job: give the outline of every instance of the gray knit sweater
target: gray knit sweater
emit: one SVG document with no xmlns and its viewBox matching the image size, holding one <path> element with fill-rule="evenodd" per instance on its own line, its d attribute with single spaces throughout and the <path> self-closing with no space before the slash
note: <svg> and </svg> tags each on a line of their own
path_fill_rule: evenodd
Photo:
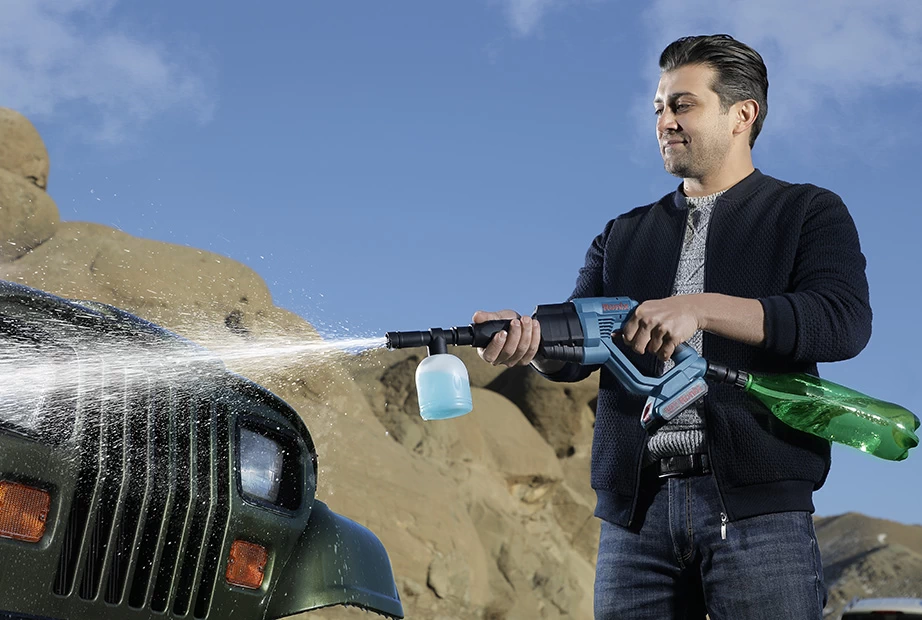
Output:
<svg viewBox="0 0 922 620">
<path fill-rule="evenodd" d="M 672 293 L 673 296 L 704 293 L 704 273 L 707 236 L 712 210 L 718 197 L 725 192 L 719 192 L 703 197 L 684 197 L 688 210 L 685 234 Z M 648 441 L 645 462 L 649 463 L 667 456 L 706 453 L 705 425 L 701 415 L 700 404 L 688 408 L 657 431 Z M 702 355 L 702 333 L 699 329 L 688 342 L 698 353 Z M 660 365 L 660 376 L 671 369 L 674 363 L 670 360 Z"/>
</svg>

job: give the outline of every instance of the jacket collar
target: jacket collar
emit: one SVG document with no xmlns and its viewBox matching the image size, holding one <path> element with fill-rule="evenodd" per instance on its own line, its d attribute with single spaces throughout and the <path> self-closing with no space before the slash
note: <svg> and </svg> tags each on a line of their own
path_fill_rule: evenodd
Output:
<svg viewBox="0 0 922 620">
<path fill-rule="evenodd" d="M 766 178 L 757 168 L 752 173 L 730 188 L 718 198 L 721 202 L 726 201 L 734 201 L 748 194 Z M 679 185 L 673 195 L 673 204 L 675 208 L 685 210 L 687 207 L 685 196 L 682 190 L 682 184 Z"/>
</svg>

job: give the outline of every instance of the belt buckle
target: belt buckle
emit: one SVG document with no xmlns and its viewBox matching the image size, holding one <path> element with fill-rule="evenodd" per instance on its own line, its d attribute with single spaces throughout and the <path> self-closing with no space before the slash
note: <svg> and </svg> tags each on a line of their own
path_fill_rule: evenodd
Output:
<svg viewBox="0 0 922 620">
<path fill-rule="evenodd" d="M 657 477 L 660 479 L 681 478 L 690 475 L 685 471 L 668 471 L 666 472 L 660 472 Z"/>
<path fill-rule="evenodd" d="M 658 475 L 659 479 L 678 478 L 708 474 L 711 470 L 709 464 L 708 459 L 706 454 L 694 454 L 692 455 L 678 455 L 664 458 L 659 460 L 659 471 Z"/>
</svg>

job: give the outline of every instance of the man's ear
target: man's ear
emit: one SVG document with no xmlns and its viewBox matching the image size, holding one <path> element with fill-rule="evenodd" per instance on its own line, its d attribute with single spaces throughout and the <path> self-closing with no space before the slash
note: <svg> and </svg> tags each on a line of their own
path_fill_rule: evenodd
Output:
<svg viewBox="0 0 922 620">
<path fill-rule="evenodd" d="M 735 116 L 736 124 L 733 130 L 735 134 L 740 134 L 748 130 L 758 117 L 759 109 L 758 103 L 752 99 L 748 99 L 743 101 L 738 102 L 733 105 L 732 112 Z"/>
</svg>

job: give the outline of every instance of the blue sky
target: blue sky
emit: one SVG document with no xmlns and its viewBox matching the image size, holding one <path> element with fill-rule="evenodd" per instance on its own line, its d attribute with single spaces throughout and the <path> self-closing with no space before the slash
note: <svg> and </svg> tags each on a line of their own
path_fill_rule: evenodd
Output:
<svg viewBox="0 0 922 620">
<path fill-rule="evenodd" d="M 854 216 L 866 256 L 875 318 L 872 342 L 856 360 L 821 367 L 823 376 L 921 413 L 918 314 L 922 301 L 918 255 L 922 225 L 917 186 L 922 170 L 917 125 L 922 115 L 922 4 L 915 0 L 781 0 L 763 4 L 731 0 L 653 0 L 642 4 L 607 0 L 503 0 L 364 2 L 129 2 L 125 0 L 6 0 L 0 31 L 0 103 L 29 115 L 48 145 L 52 165 L 48 189 L 65 220 L 105 223 L 135 235 L 212 250 L 248 264 L 268 282 L 276 303 L 298 313 L 328 335 L 355 337 L 468 323 L 474 310 L 511 307 L 523 312 L 567 297 L 589 243 L 611 217 L 672 191 L 679 182 L 664 172 L 654 139 L 652 107 L 659 51 L 684 34 L 727 32 L 759 49 L 770 69 L 769 115 L 753 154 L 757 168 L 778 178 L 828 187 L 842 196 Z M 837 446 L 831 477 L 815 500 L 822 516 L 850 511 L 922 525 L 922 452 L 894 465 Z"/>
</svg>

